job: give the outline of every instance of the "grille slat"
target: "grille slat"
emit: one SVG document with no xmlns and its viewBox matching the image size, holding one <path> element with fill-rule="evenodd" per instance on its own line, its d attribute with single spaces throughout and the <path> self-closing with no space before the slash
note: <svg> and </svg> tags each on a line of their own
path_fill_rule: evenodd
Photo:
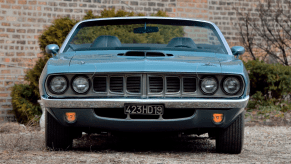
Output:
<svg viewBox="0 0 291 164">
<path fill-rule="evenodd" d="M 141 83 L 141 77 L 128 77 L 127 80 L 127 91 L 133 93 L 140 93 Z"/>
<path fill-rule="evenodd" d="M 163 78 L 161 77 L 149 77 L 149 91 L 152 93 L 159 93 L 163 91 Z"/>
<path fill-rule="evenodd" d="M 121 92 L 119 93 L 123 92 L 123 77 L 110 77 L 110 90 L 113 92 Z"/>
<path fill-rule="evenodd" d="M 168 77 L 166 78 L 167 80 L 167 92 L 179 92 L 180 90 L 180 78 L 178 77 Z"/>
<path fill-rule="evenodd" d="M 196 78 L 183 78 L 183 88 L 184 92 L 195 92 L 196 90 Z"/>
<path fill-rule="evenodd" d="M 106 92 L 106 77 L 95 77 L 93 81 L 93 87 L 94 91 L 99 92 Z"/>
</svg>

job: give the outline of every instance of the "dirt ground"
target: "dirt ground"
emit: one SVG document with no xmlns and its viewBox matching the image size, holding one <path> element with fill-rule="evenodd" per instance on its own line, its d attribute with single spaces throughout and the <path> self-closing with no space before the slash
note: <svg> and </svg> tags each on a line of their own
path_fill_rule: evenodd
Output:
<svg viewBox="0 0 291 164">
<path fill-rule="evenodd" d="M 207 134 L 200 136 L 185 136 L 180 138 L 176 137 L 165 137 L 149 136 L 145 137 L 137 136 L 132 138 L 122 137 L 106 137 L 99 135 L 90 135 L 84 134 L 82 138 L 74 140 L 74 144 L 72 149 L 67 151 L 50 151 L 45 149 L 44 142 L 44 132 L 39 131 L 32 129 L 26 128 L 17 124 L 0 125 L 0 163 L 256 163 L 254 162 L 263 163 L 269 162 L 272 163 L 291 163 L 291 126 L 247 126 L 245 129 L 245 134 L 244 147 L 242 153 L 237 155 L 223 154 L 216 153 L 215 148 L 215 140 L 211 140 L 207 138 Z"/>
</svg>

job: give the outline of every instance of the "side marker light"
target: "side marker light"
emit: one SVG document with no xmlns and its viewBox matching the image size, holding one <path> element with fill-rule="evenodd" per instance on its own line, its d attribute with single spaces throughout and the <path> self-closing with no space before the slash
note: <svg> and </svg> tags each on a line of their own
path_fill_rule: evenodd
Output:
<svg viewBox="0 0 291 164">
<path fill-rule="evenodd" d="M 71 123 L 75 121 L 76 119 L 76 113 L 74 112 L 66 112 L 66 118 L 67 122 Z"/>
<path fill-rule="evenodd" d="M 213 119 L 214 123 L 221 123 L 223 120 L 223 114 L 218 113 L 214 113 L 213 115 Z"/>
</svg>

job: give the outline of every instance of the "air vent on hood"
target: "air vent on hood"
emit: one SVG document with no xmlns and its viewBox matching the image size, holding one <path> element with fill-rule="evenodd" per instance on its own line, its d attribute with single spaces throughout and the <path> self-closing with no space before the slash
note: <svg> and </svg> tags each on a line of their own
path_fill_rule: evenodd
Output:
<svg viewBox="0 0 291 164">
<path fill-rule="evenodd" d="M 165 57 L 165 54 L 164 53 L 156 52 L 147 52 L 146 55 L 148 57 Z"/>
<path fill-rule="evenodd" d="M 141 51 L 130 51 L 126 52 L 124 56 L 145 56 L 145 52 Z"/>
</svg>

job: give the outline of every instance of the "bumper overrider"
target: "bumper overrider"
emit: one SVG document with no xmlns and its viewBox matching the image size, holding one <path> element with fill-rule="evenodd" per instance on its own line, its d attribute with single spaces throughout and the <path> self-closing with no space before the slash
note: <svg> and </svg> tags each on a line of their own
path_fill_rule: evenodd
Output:
<svg viewBox="0 0 291 164">
<path fill-rule="evenodd" d="M 121 98 L 87 99 L 49 99 L 42 97 L 42 101 L 43 105 L 58 122 L 65 126 L 80 127 L 89 128 L 87 127 L 108 131 L 138 132 L 161 132 L 180 131 L 189 130 L 197 128 L 226 128 L 235 120 L 237 116 L 243 112 L 249 100 L 249 96 L 239 99 L 187 99 L 183 98 L 179 99 L 178 98 L 158 99 L 143 99 Z M 124 104 L 163 104 L 165 109 L 170 108 L 175 108 L 181 110 L 190 108 L 195 109 L 195 113 L 191 117 L 175 119 L 121 119 L 102 117 L 96 115 L 94 111 L 95 110 L 107 108 L 124 108 Z M 66 112 L 72 112 L 76 113 L 76 121 L 72 123 L 68 123 L 65 118 Z M 214 123 L 212 115 L 216 113 L 223 114 L 223 120 L 219 123 Z"/>
</svg>

